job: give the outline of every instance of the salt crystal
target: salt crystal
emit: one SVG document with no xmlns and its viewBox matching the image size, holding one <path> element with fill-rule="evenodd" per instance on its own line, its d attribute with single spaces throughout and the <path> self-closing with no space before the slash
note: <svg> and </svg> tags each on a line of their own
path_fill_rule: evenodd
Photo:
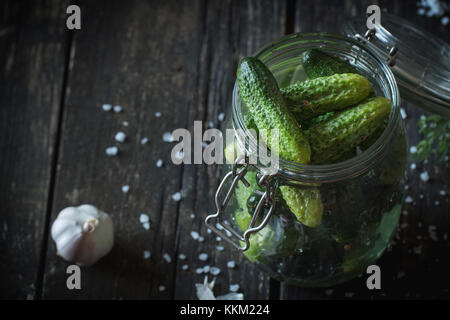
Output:
<svg viewBox="0 0 450 320">
<path fill-rule="evenodd" d="M 216 246 L 216 249 L 219 251 L 223 251 L 224 249 L 224 247 L 222 246 Z"/>
<path fill-rule="evenodd" d="M 150 258 L 151 254 L 151 252 L 147 250 L 145 250 L 144 253 L 144 259 L 146 259 Z"/>
<path fill-rule="evenodd" d="M 227 267 L 231 269 L 235 267 L 236 263 L 235 265 L 235 261 L 228 261 L 227 263 Z"/>
<path fill-rule="evenodd" d="M 208 234 L 211 234 L 212 232 L 212 230 L 208 228 L 207 231 Z"/>
<path fill-rule="evenodd" d="M 108 156 L 114 156 L 118 154 L 118 148 L 114 146 L 110 147 L 107 147 L 105 151 Z"/>
<path fill-rule="evenodd" d="M 195 217 L 195 214 L 192 213 L 190 216 L 191 219 L 195 219 L 196 215 Z"/>
<path fill-rule="evenodd" d="M 198 274 L 202 274 L 203 272 L 203 268 L 196 268 L 196 273 Z"/>
<path fill-rule="evenodd" d="M 415 154 L 417 151 L 417 147 L 415 146 L 411 146 L 410 148 L 410 152 L 411 154 Z"/>
<path fill-rule="evenodd" d="M 122 124 L 123 126 L 128 127 L 129 126 L 129 122 L 127 121 L 123 121 Z"/>
<path fill-rule="evenodd" d="M 223 121 L 225 117 L 225 114 L 223 113 L 219 113 L 218 118 L 219 121 Z"/>
<path fill-rule="evenodd" d="M 219 268 L 215 267 L 211 267 L 210 272 L 211 274 L 216 276 L 220 274 L 221 270 Z"/>
<path fill-rule="evenodd" d="M 210 266 L 209 265 L 205 265 L 202 269 L 204 273 L 208 273 L 210 270 Z"/>
<path fill-rule="evenodd" d="M 236 292 L 238 291 L 240 287 L 239 284 L 230 284 L 229 289 L 231 292 Z"/>
<path fill-rule="evenodd" d="M 404 190 L 408 190 L 409 188 L 408 184 L 407 186 L 406 184 L 404 187 Z"/>
<path fill-rule="evenodd" d="M 419 196 L 420 199 L 423 199 L 424 197 L 423 193 L 422 195 L 421 193 Z"/>
<path fill-rule="evenodd" d="M 402 119 L 406 119 L 407 117 L 407 116 L 406 112 L 404 108 L 400 108 L 400 112 L 402 117 Z"/>
<path fill-rule="evenodd" d="M 208 124 L 209 128 L 214 128 L 214 123 L 210 121 Z"/>
<path fill-rule="evenodd" d="M 162 167 L 163 163 L 163 162 L 160 158 L 158 161 L 157 159 L 156 166 L 158 167 Z"/>
<path fill-rule="evenodd" d="M 435 206 L 439 206 L 440 202 L 438 201 L 436 201 L 434 202 Z"/>
<path fill-rule="evenodd" d="M 216 239 L 217 242 L 220 242 L 222 240 L 221 237 L 217 236 Z"/>
<path fill-rule="evenodd" d="M 205 238 L 203 236 L 199 236 L 198 241 L 200 242 L 204 242 Z"/>
<path fill-rule="evenodd" d="M 413 200 L 411 196 L 407 196 L 405 199 L 405 203 L 407 203 L 408 204 L 413 202 Z"/>
<path fill-rule="evenodd" d="M 194 240 L 198 240 L 199 236 L 200 236 L 198 232 L 194 231 L 191 231 L 190 236 L 191 234 L 191 236 Z"/>
<path fill-rule="evenodd" d="M 115 136 L 115 140 L 121 143 L 123 143 L 124 142 L 126 138 L 126 134 L 124 132 L 120 131 L 121 132 L 117 132 Z"/>
<path fill-rule="evenodd" d="M 119 105 L 117 105 L 113 107 L 114 112 L 118 113 L 122 111 L 123 109 L 123 107 Z"/>
<path fill-rule="evenodd" d="M 186 264 L 185 264 L 180 268 L 183 270 L 188 270 L 189 266 Z"/>
<path fill-rule="evenodd" d="M 233 234 L 229 231 L 225 229 L 225 232 L 228 237 L 231 237 L 232 235 Z"/>
<path fill-rule="evenodd" d="M 178 151 L 180 152 L 177 152 L 175 156 L 176 158 L 181 160 L 182 159 L 184 158 L 184 152 L 182 151 Z"/>
<path fill-rule="evenodd" d="M 150 228 L 150 223 L 148 222 L 144 223 L 141 225 L 145 228 L 143 229 L 149 230 Z"/>
<path fill-rule="evenodd" d="M 429 175 L 427 171 L 425 171 L 420 174 L 420 178 L 423 182 L 427 182 L 429 179 Z"/>
<path fill-rule="evenodd" d="M 442 16 L 441 23 L 444 27 L 445 26 L 449 23 L 449 18 L 448 16 L 444 16 L 443 18 Z"/>
<path fill-rule="evenodd" d="M 223 230 L 224 229 L 221 224 L 217 223 L 216 224 L 216 228 L 219 230 Z"/>
<path fill-rule="evenodd" d="M 155 112 L 155 116 L 156 118 L 160 118 L 162 115 L 162 113 L 160 112 Z"/>
<path fill-rule="evenodd" d="M 123 193 L 128 193 L 130 189 L 130 186 L 128 185 L 123 185 L 125 186 L 121 186 L 123 187 L 121 188 Z"/>
<path fill-rule="evenodd" d="M 147 137 L 143 137 L 140 141 L 141 144 L 143 145 L 148 143 L 149 139 Z"/>
<path fill-rule="evenodd" d="M 166 290 L 166 287 L 164 285 L 160 285 L 158 289 L 159 289 L 160 292 L 162 292 Z"/>
<path fill-rule="evenodd" d="M 439 194 L 442 196 L 445 196 L 446 195 L 446 191 L 444 190 L 440 190 Z"/>
<path fill-rule="evenodd" d="M 176 193 L 172 195 L 172 199 L 175 201 L 177 201 L 177 202 L 181 200 L 181 194 L 180 192 L 176 192 Z"/>
<path fill-rule="evenodd" d="M 103 104 L 102 107 L 103 110 L 107 112 L 111 110 L 112 109 L 112 105 L 110 104 Z"/>
<path fill-rule="evenodd" d="M 147 214 L 143 213 L 141 213 L 139 219 L 141 223 L 144 223 L 149 222 L 149 216 Z"/>
<path fill-rule="evenodd" d="M 171 263 L 172 261 L 172 260 L 169 254 L 165 253 L 163 255 L 164 260 L 168 263 Z"/>
<path fill-rule="evenodd" d="M 178 255 L 178 258 L 181 260 L 185 260 L 186 259 L 186 255 L 185 255 L 181 253 Z"/>
<path fill-rule="evenodd" d="M 420 8 L 417 10 L 417 14 L 420 15 L 425 15 L 425 9 L 424 8 Z"/>
<path fill-rule="evenodd" d="M 208 255 L 205 253 L 201 253 L 200 255 L 199 253 L 198 259 L 202 261 L 206 261 L 208 259 Z"/>
<path fill-rule="evenodd" d="M 411 163 L 410 168 L 411 170 L 415 170 L 416 168 L 416 164 L 415 163 Z"/>
<path fill-rule="evenodd" d="M 164 142 L 173 142 L 173 137 L 171 133 L 169 132 L 165 132 L 162 137 Z"/>
</svg>

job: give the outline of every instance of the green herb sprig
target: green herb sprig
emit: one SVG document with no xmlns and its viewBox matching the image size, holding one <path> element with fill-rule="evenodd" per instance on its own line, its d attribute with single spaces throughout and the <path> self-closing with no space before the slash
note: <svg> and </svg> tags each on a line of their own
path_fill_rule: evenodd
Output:
<svg viewBox="0 0 450 320">
<path fill-rule="evenodd" d="M 417 144 L 417 150 L 415 157 L 418 162 L 434 156 L 438 161 L 442 162 L 448 154 L 450 146 L 450 120 L 436 115 L 431 115 L 429 116 L 422 116 L 418 123 L 420 133 L 424 135 L 424 139 Z"/>
</svg>

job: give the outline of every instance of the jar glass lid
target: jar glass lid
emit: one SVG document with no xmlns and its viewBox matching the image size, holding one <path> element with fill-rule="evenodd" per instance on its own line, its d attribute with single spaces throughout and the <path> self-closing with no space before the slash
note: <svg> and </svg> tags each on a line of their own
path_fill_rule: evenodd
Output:
<svg viewBox="0 0 450 320">
<path fill-rule="evenodd" d="M 381 24 L 375 24 L 375 29 L 367 33 L 366 17 L 358 17 L 347 20 L 343 26 L 343 31 L 347 36 L 355 37 L 368 45 L 390 64 L 403 98 L 429 111 L 450 118 L 450 45 L 431 34 L 403 19 L 389 13 L 381 13 Z"/>
</svg>

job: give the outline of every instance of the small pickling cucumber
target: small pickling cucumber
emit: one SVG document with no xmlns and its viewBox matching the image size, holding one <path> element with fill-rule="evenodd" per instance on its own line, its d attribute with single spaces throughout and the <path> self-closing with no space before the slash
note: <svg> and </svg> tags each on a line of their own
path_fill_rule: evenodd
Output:
<svg viewBox="0 0 450 320">
<path fill-rule="evenodd" d="M 302 53 L 301 57 L 303 68 L 310 79 L 318 78 L 319 77 L 330 76 L 334 74 L 347 73 L 357 73 L 357 69 L 351 65 L 347 62 L 340 59 L 332 56 L 318 49 L 309 49 Z"/>
<path fill-rule="evenodd" d="M 314 188 L 312 189 L 302 189 L 296 188 L 289 186 L 281 186 L 280 189 L 284 199 L 292 212 L 300 222 L 309 227 L 315 227 L 319 226 L 322 220 L 323 210 L 323 205 L 321 199 L 320 191 Z"/>
<path fill-rule="evenodd" d="M 279 156 L 284 159 L 301 163 L 309 163 L 310 159 L 310 148 L 309 143 L 302 131 L 298 128 L 296 119 L 288 109 L 286 102 L 282 95 L 275 79 L 269 69 L 259 59 L 252 57 L 247 57 L 242 60 L 237 71 L 237 79 L 240 96 L 247 107 L 261 135 L 268 147 L 272 149 L 272 130 L 277 128 L 279 137 Z"/>
<path fill-rule="evenodd" d="M 287 107 L 286 101 L 281 93 L 276 81 L 269 69 L 257 58 L 249 57 L 242 60 L 237 72 L 237 76 L 238 86 L 241 98 L 248 108 L 261 136 L 266 142 L 269 148 L 271 148 L 271 129 L 278 129 L 279 141 L 279 156 L 287 160 L 303 164 L 310 163 L 310 148 L 309 143 L 302 131 L 298 126 L 296 120 Z M 291 210 L 297 207 L 300 198 L 304 196 L 303 192 L 296 188 L 287 186 L 282 189 L 280 189 L 284 199 Z M 293 211 L 297 218 L 302 217 L 301 222 L 315 221 L 311 226 L 316 226 L 318 218 L 308 218 L 309 211 L 299 209 L 302 213 Z M 321 208 L 320 196 L 313 199 L 317 202 L 316 207 Z M 314 215 L 318 215 L 317 210 L 311 211 Z M 305 199 L 304 202 L 309 204 L 309 199 Z"/>
<path fill-rule="evenodd" d="M 358 74 L 350 73 L 339 74 L 307 80 L 293 84 L 280 90 L 285 98 L 290 109 L 299 120 L 309 120 L 319 115 L 327 113 L 331 111 L 341 110 L 356 104 L 364 99 L 369 95 L 370 89 L 370 82 L 364 77 Z"/>
<path fill-rule="evenodd" d="M 384 125 L 385 121 L 388 117 L 391 109 L 391 101 L 383 97 L 378 97 L 367 100 L 357 106 L 346 110 L 338 112 L 332 117 L 309 128 L 305 133 L 309 140 L 311 145 L 311 164 L 329 164 L 334 163 L 344 155 L 377 132 L 378 128 Z"/>
</svg>

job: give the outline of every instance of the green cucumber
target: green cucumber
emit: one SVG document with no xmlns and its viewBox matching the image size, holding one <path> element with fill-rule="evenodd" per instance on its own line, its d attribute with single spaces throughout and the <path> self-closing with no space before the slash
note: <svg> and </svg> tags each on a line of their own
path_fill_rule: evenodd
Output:
<svg viewBox="0 0 450 320">
<path fill-rule="evenodd" d="M 322 220 L 323 210 L 323 206 L 320 193 L 318 189 L 301 189 L 288 186 L 280 186 L 280 190 L 282 194 L 284 199 L 292 212 L 300 222 L 309 227 L 315 227 L 319 226 Z"/>
<path fill-rule="evenodd" d="M 261 134 L 265 133 L 264 139 L 269 148 L 271 147 L 271 141 L 270 137 L 272 129 L 278 129 L 279 135 L 279 156 L 287 160 L 305 164 L 310 162 L 310 154 L 311 150 L 308 142 L 301 129 L 297 126 L 297 122 L 286 105 L 286 101 L 282 95 L 275 79 L 269 69 L 259 60 L 255 58 L 249 57 L 242 60 L 238 69 L 237 78 L 239 91 L 242 99 L 248 108 L 256 126 Z M 320 196 L 313 195 L 306 193 L 299 189 L 287 186 L 280 189 L 284 199 L 291 210 L 302 223 L 307 223 L 312 222 L 311 226 L 317 226 L 320 222 L 322 213 L 318 210 L 322 208 Z M 306 196 L 302 203 L 313 205 L 315 209 L 310 211 L 303 206 L 298 207 L 301 198 Z M 315 217 L 308 217 L 312 213 Z"/>
<path fill-rule="evenodd" d="M 272 142 L 272 129 L 278 129 L 279 141 L 279 156 L 284 159 L 301 163 L 309 163 L 310 159 L 310 147 L 307 139 L 297 125 L 297 121 L 288 109 L 286 102 L 281 94 L 276 81 L 269 69 L 259 59 L 252 57 L 247 57 L 242 60 L 237 71 L 237 79 L 240 96 L 247 107 L 262 137 L 270 149 Z"/>
<path fill-rule="evenodd" d="M 357 106 L 337 113 L 332 117 L 309 128 L 305 133 L 309 140 L 311 145 L 311 164 L 329 164 L 334 163 L 339 159 L 375 133 L 376 133 L 379 127 L 383 126 L 390 113 L 391 108 L 391 104 L 390 100 L 383 97 L 377 97 L 365 101 Z"/>
<path fill-rule="evenodd" d="M 361 75 L 352 73 L 339 74 L 307 80 L 293 84 L 280 90 L 285 98 L 290 109 L 300 121 L 309 120 L 319 115 L 327 113 L 331 111 L 341 110 L 356 104 L 364 99 L 369 95 L 370 89 L 370 82 Z"/>
<path fill-rule="evenodd" d="M 357 69 L 351 65 L 347 62 L 340 59 L 332 56 L 320 50 L 316 49 L 309 49 L 302 53 L 301 58 L 304 70 L 309 78 L 312 79 L 320 77 L 329 76 L 336 74 L 345 73 L 357 73 Z"/>
</svg>

